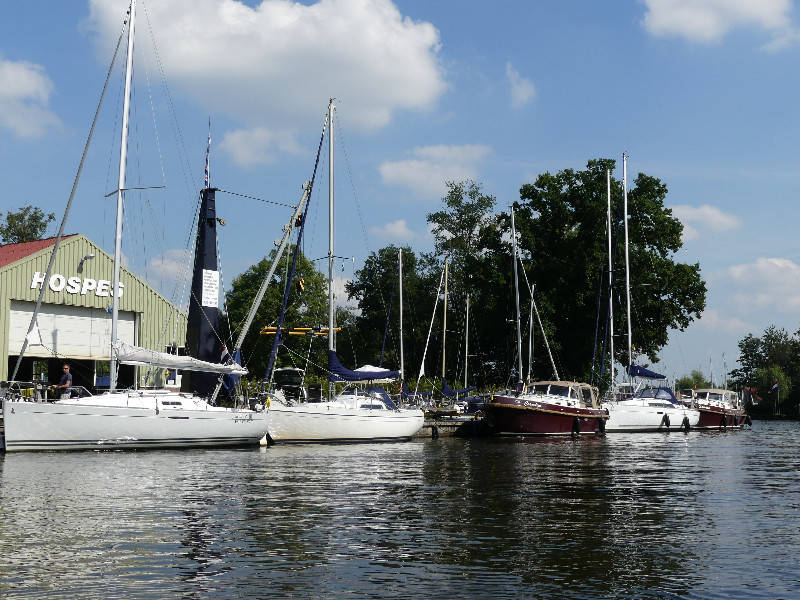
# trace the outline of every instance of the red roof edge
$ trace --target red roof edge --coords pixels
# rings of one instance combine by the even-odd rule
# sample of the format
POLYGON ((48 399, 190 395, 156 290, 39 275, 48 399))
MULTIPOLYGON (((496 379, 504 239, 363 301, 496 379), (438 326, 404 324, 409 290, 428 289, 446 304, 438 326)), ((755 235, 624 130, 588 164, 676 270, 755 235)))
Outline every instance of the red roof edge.
MULTIPOLYGON (((0 268, 27 257, 39 251, 54 245, 56 237, 52 237, 34 241, 8 244, 0 246, 0 268)), ((62 241, 66 239, 79 234, 62 235, 62 241)))

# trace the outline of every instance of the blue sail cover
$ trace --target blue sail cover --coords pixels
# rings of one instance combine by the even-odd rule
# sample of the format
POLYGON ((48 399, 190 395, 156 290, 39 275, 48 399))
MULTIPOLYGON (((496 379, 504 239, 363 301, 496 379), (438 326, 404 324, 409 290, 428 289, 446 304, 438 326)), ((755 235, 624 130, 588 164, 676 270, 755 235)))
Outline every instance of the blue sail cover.
POLYGON ((443 396, 448 397, 456 397, 467 393, 476 389, 476 386, 473 386, 459 390, 455 390, 450 387, 445 379, 442 379, 442 387, 441 391, 443 396))
POLYGON ((633 377, 640 377, 652 379, 666 379, 666 376, 649 370, 643 367, 635 365, 630 366, 629 374, 633 377))
POLYGON ((329 349, 328 354, 328 366, 329 374, 328 378, 329 382, 337 382, 348 381, 352 382, 369 381, 384 379, 395 379, 399 377, 399 371, 384 369, 377 369, 373 371, 359 370, 356 371, 348 369, 341 364, 335 351, 329 349))

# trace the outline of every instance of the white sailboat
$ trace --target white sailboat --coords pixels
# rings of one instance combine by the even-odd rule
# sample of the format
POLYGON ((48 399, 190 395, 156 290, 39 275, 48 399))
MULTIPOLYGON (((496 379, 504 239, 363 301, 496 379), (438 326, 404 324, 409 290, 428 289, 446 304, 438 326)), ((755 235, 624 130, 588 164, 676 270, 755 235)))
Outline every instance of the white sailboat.
MULTIPOLYGON (((132 448, 177 448, 257 444, 267 429, 264 411, 214 406, 203 398, 192 394, 161 390, 116 390, 117 363, 235 375, 247 374, 239 364, 218 364, 183 356, 178 356, 126 345, 117 339, 118 294, 113 293, 112 316, 110 389, 108 393, 47 402, 30 387, 14 384, 7 388, 3 405, 6 451, 132 448)), ((119 290, 123 197, 125 186, 126 156, 135 24, 135 0, 131 0, 128 22, 128 50, 120 154, 113 284, 112 289, 119 290)), ((35 311, 29 328, 34 327, 36 316, 35 311)), ((53 257, 58 249, 57 242, 53 248, 53 257)))
POLYGON ((408 440, 423 427, 424 413, 418 409, 399 409, 386 392, 378 387, 350 387, 337 395, 333 394, 334 382, 360 382, 376 384, 399 377, 399 372, 367 366, 352 371, 342 366, 336 354, 335 335, 335 310, 333 286, 334 252, 334 122, 335 106, 332 99, 329 103, 327 118, 329 162, 329 250, 328 254, 329 316, 328 327, 329 389, 327 399, 319 402, 293 402, 280 395, 273 395, 268 403, 267 418, 269 440, 276 443, 341 442, 370 442, 408 440))
MULTIPOLYGON (((682 405, 669 387, 657 384, 644 386, 631 395, 614 393, 615 384, 613 340, 613 308, 610 310, 611 366, 612 395, 600 406, 608 411, 608 418, 605 425, 605 432, 636 432, 659 431, 680 428, 687 430, 698 425, 700 414, 697 410, 682 405)), ((627 182, 627 155, 623 154, 623 189, 625 244, 626 287, 627 297, 627 330, 629 364, 627 370, 629 377, 638 376, 654 382, 667 380, 665 376, 632 364, 631 320, 630 299, 630 279, 628 253, 627 182)), ((613 299, 611 245, 611 196, 610 171, 607 170, 607 190, 608 202, 607 215, 609 262, 609 301, 613 307, 613 299)))

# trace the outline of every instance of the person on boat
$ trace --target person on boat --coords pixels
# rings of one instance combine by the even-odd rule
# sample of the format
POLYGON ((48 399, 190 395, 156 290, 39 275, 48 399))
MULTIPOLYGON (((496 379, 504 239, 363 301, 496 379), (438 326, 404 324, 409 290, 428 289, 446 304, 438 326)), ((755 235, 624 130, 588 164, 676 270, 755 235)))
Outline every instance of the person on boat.
POLYGON ((67 362, 63 366, 63 370, 64 372, 60 380, 58 385, 53 387, 57 390, 61 390, 61 399, 69 398, 72 385, 72 376, 70 372, 70 366, 67 362))

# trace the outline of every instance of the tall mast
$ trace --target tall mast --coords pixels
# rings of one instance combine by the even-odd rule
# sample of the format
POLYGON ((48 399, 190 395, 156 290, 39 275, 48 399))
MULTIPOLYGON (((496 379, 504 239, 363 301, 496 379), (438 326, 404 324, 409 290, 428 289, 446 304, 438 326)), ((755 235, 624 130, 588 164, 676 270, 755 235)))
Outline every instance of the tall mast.
MULTIPOLYGON (((328 130, 329 172, 329 239, 328 268, 329 272, 328 281, 329 316, 328 323, 328 351, 335 351, 336 347, 335 340, 335 320, 334 297, 333 281, 334 259, 334 113, 335 109, 333 97, 329 102, 328 118, 329 132, 328 130)), ((329 382, 328 398, 331 399, 335 383, 329 382)))
POLYGON ((625 255, 626 279, 627 311, 627 327, 628 349, 628 373, 630 377, 632 362, 631 306, 630 285, 629 251, 628 220, 627 185, 627 154, 623 152, 623 186, 624 208, 625 255))
POLYGON ((399 272, 399 327, 400 349, 400 379, 402 383, 404 380, 404 359, 403 336, 403 273, 402 248, 398 248, 399 272))
POLYGON ((442 354, 442 379, 444 379, 446 375, 445 364, 446 366, 446 344, 447 310, 448 282, 448 267, 449 255, 445 254, 444 282, 443 314, 442 354))
POLYGON ((135 20, 135 0, 131 0, 128 28, 128 42, 125 83, 120 149, 115 236, 115 245, 113 267, 112 302, 111 353, 109 391, 115 391, 117 383, 117 361, 114 349, 117 341, 118 331, 118 320, 120 285, 121 242, 123 209, 123 191, 125 187, 130 101, 130 91, 132 78, 135 20))
POLYGON ((468 379, 468 356, 469 348, 468 344, 469 332, 469 294, 467 294, 466 299, 466 313, 465 336, 465 344, 464 367, 464 388, 468 387, 467 381, 468 379))
POLYGON ((529 313, 529 328, 528 361, 527 377, 526 378, 529 383, 532 379, 532 369, 534 346, 533 348, 534 334, 534 326, 533 322, 534 314, 534 298, 533 294, 535 285, 530 287, 531 299, 529 313))
POLYGON ((517 255, 516 233, 513 206, 510 209, 511 215, 512 237, 513 256, 514 268, 513 266, 515 291, 516 311, 516 325, 517 343, 518 365, 518 383, 522 384, 522 367, 521 340, 521 323, 518 284, 517 255))
POLYGON ((609 338, 610 346, 610 360, 611 376, 610 378, 612 390, 615 382, 614 347, 613 294, 613 271, 612 248, 611 211, 611 183, 610 170, 607 168, 607 218, 608 240, 608 262, 609 284, 609 306, 610 334, 609 338))

